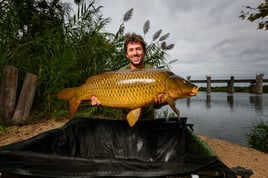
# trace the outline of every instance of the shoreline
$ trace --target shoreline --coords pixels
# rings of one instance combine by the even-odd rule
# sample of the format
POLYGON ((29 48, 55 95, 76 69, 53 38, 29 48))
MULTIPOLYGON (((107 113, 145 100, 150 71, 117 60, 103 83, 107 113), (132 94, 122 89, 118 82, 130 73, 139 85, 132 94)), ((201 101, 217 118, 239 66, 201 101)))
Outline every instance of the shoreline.
POLYGON ((268 154, 251 148, 234 143, 227 141, 209 137, 201 135, 198 135, 201 139, 205 141, 212 150, 213 150, 223 163, 224 163, 230 168, 239 166, 247 169, 251 169, 253 171, 253 175, 249 177, 252 178, 266 178, 268 174, 268 168, 267 170, 268 160, 268 154))

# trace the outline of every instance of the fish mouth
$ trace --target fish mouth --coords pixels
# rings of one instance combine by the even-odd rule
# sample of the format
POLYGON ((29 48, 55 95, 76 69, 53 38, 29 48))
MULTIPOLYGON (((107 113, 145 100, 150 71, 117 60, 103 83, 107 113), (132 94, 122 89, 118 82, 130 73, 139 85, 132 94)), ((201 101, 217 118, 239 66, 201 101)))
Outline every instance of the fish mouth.
POLYGON ((191 90, 190 96, 196 96, 198 92, 199 88, 197 87, 193 87, 192 92, 191 90))

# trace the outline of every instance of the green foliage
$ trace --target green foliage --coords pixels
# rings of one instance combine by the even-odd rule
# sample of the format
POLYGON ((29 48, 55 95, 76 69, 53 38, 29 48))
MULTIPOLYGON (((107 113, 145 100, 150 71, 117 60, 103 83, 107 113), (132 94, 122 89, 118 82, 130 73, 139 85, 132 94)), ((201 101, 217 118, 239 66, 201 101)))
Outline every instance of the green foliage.
POLYGON ((55 0, 50 2, 41 1, 17 1, 5 0, 1 2, 1 8, 0 13, 4 15, 1 18, 1 28, 0 33, 2 36, 0 46, 0 58, 1 70, 5 64, 16 66, 19 70, 19 86, 21 87, 26 72, 34 73, 38 75, 38 83, 35 101, 33 109, 41 109, 45 112, 49 111, 52 100, 52 94, 58 86, 57 79, 58 71, 65 68, 60 65, 62 60, 71 54, 67 51, 62 23, 64 22, 64 15, 66 10, 62 4, 55 0))
MULTIPOLYGON (((96 6, 95 1, 90 1, 88 5, 82 1, 76 1, 77 5, 77 13, 72 16, 69 15, 70 7, 66 4, 62 3, 58 0, 45 1, 31 0, 11 1, 13 0, 4 0, 0 2, 0 68, 2 69, 4 65, 11 65, 19 69, 19 86, 18 91, 20 91, 25 75, 28 72, 38 75, 38 82, 37 89, 33 104, 32 113, 38 113, 38 117, 49 117, 57 114, 62 109, 66 109, 67 102, 56 99, 55 95, 61 88, 73 87, 81 85, 89 76, 108 71, 117 70, 128 63, 125 57, 123 46, 125 39, 129 34, 125 32, 125 24, 132 18, 133 8, 127 11, 123 18, 123 21, 118 30, 115 34, 104 32, 105 25, 110 22, 110 18, 104 18, 100 11, 103 6, 96 6)), ((161 47, 161 45, 168 36, 160 36, 162 29, 155 34, 152 42, 148 44, 148 53, 146 56, 146 62, 158 67, 168 66, 166 51, 172 49, 174 45, 166 45, 161 47), (159 36, 163 41, 157 40, 159 36)), ((111 109, 95 107, 91 107, 85 113, 89 115, 97 115, 101 113, 104 115, 121 115, 122 113, 111 109)), ((144 36, 150 30, 150 22, 147 20, 144 27, 144 36)), ((88 108, 88 103, 80 108, 88 108)))
POLYGON ((254 123, 252 127, 250 132, 247 135, 248 142, 249 146, 255 149, 259 150, 263 152, 268 153, 268 123, 267 121, 259 120, 258 122, 254 123))
POLYGON ((5 126, 0 123, 0 133, 5 132, 7 130, 6 126, 5 126))
POLYGON ((164 109, 166 110, 163 110, 159 112, 157 112, 157 116, 155 117, 160 118, 164 118, 169 119, 167 118, 172 118, 176 117, 176 114, 173 112, 170 113, 168 109, 164 109))
MULTIPOLYGON (((217 87, 211 87, 211 92, 227 92, 228 90, 229 89, 225 86, 219 86, 217 87)), ((241 87, 237 86, 235 87, 234 88, 234 92, 251 92, 250 89, 250 87, 249 86, 245 87, 241 87)), ((201 87, 200 86, 199 91, 205 91, 208 89, 205 87, 201 87)), ((265 93, 265 90, 262 91, 265 93)), ((265 86, 264 87, 265 89, 265 86)))
POLYGON ((246 7, 246 11, 241 11, 240 19, 241 17, 244 21, 244 19, 248 19, 251 22, 258 21, 258 29, 263 29, 268 30, 268 21, 266 17, 267 17, 268 13, 268 1, 266 0, 265 1, 258 6, 259 7, 254 7, 248 6, 246 7))
POLYGON ((264 93, 268 93, 268 85, 264 85, 263 87, 263 91, 264 93))
POLYGON ((238 87, 234 87, 234 92, 248 92, 246 93, 250 92, 250 87, 249 86, 247 87, 240 87, 236 86, 238 87))
MULTIPOLYGON (((153 36, 152 41, 148 44, 147 45, 147 53, 145 58, 145 62, 154 66, 157 68, 169 68, 169 65, 172 63, 177 61, 177 59, 174 59, 170 61, 168 59, 167 51, 172 49, 174 46, 174 44, 166 45, 166 41, 165 41, 169 36, 170 33, 166 33, 165 35, 160 36, 162 32, 162 29, 161 29, 157 31, 153 34, 153 36)), ((145 22, 143 28, 144 35, 145 35, 149 32, 150 26, 150 21, 148 20, 146 21, 145 22)))

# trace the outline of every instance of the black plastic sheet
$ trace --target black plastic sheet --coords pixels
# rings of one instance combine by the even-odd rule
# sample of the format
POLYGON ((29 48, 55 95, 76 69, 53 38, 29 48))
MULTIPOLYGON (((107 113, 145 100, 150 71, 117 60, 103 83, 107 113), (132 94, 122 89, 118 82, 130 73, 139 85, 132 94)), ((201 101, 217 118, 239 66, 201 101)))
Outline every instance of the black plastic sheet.
POLYGON ((52 177, 106 177, 110 176, 117 177, 157 177, 180 176, 185 176, 194 174, 206 176, 223 177, 235 177, 229 168, 224 165, 216 156, 210 156, 194 151, 196 146, 189 137, 189 129, 185 126, 177 122, 167 122, 163 119, 146 121, 140 121, 133 127, 129 127, 125 120, 111 120, 88 118, 74 118, 62 127, 48 131, 24 141, 0 147, 0 172, 5 174, 29 176, 52 177))

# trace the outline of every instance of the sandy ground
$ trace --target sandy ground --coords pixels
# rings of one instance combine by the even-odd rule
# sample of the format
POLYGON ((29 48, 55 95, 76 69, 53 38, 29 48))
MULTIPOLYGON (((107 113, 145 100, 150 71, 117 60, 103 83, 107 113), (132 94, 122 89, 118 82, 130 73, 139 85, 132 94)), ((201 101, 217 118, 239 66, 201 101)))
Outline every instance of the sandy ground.
MULTIPOLYGON (((239 166, 244 168, 253 170, 254 174, 249 178, 268 178, 268 154, 246 147, 233 143, 226 141, 199 135, 229 168, 239 166)), ((52 120, 48 120, 38 123, 29 125, 21 126, 13 126, 9 128, 6 132, 0 134, 0 146, 24 140, 41 133, 51 129, 57 128, 61 126, 67 122, 67 120, 56 121, 52 120)))

